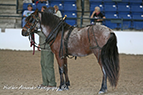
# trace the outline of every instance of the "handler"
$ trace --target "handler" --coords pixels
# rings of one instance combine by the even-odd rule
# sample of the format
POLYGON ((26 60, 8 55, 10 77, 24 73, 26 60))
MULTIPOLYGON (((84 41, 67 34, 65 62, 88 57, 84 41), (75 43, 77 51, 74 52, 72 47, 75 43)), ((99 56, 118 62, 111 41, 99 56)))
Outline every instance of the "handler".
MULTIPOLYGON (((37 33, 39 36, 39 47, 41 47, 41 64, 42 78, 43 82, 42 84, 38 86, 38 88, 47 87, 56 87, 55 77, 54 68, 54 54, 53 54, 49 45, 50 44, 44 44, 46 45, 42 44, 45 43, 46 37, 41 31, 38 31, 37 33)), ((44 11, 46 7, 42 7, 41 12, 45 12, 44 11)))

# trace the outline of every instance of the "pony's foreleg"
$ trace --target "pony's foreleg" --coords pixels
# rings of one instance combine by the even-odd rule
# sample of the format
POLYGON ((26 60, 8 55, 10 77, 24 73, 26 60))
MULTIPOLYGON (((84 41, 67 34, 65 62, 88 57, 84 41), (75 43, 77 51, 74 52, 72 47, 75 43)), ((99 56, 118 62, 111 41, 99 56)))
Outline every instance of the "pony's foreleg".
POLYGON ((63 59, 60 59, 58 54, 59 53, 55 54, 55 56, 57 60, 59 67, 60 80, 60 85, 58 90, 56 91, 62 91, 62 90, 64 83, 64 76, 63 78, 64 70, 63 63, 64 63, 63 59))
POLYGON ((64 89, 62 88, 64 84, 64 79, 63 74, 64 70, 62 65, 61 68, 59 65, 59 70, 60 78, 60 82, 59 91, 62 91, 64 89))
POLYGON ((64 68, 65 80, 66 89, 68 90, 69 89, 68 86, 70 86, 70 82, 68 77, 68 73, 67 62, 67 58, 65 58, 64 61, 64 65, 63 66, 64 68))
POLYGON ((56 91, 59 91, 68 90, 69 82, 67 74, 67 59, 63 59, 59 58, 59 55, 57 54, 55 54, 59 67, 60 81, 60 85, 58 90, 56 91), (65 83, 63 74, 65 74, 65 77, 66 83, 65 83))

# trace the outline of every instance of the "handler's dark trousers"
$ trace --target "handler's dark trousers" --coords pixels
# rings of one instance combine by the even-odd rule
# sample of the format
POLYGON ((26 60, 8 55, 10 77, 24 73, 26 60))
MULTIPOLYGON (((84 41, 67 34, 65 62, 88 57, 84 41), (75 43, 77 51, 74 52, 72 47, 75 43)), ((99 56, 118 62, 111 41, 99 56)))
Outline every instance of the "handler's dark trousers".
POLYGON ((41 50, 41 69, 42 73, 43 85, 48 86, 56 86, 55 78, 54 67, 54 55, 51 50, 41 50))

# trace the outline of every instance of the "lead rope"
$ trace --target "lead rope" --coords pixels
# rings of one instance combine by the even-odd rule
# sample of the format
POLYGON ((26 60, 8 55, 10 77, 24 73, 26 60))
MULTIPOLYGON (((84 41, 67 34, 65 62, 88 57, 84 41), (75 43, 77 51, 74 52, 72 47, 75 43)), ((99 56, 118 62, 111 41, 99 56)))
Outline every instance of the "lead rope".
POLYGON ((30 47, 34 46, 33 47, 33 56, 35 53, 35 37, 33 32, 31 35, 31 39, 30 44, 31 42, 30 47))

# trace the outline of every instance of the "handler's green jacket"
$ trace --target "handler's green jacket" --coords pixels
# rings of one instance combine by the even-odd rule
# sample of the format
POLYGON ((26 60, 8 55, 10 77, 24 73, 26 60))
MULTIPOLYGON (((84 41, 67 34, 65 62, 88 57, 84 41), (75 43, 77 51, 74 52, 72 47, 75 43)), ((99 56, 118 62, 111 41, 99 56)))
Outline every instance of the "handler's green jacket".
POLYGON ((48 44, 44 44, 46 39, 46 36, 40 31, 37 32, 37 33, 39 36, 39 42, 40 46, 42 49, 43 50, 50 50, 51 51, 50 45, 48 44))

